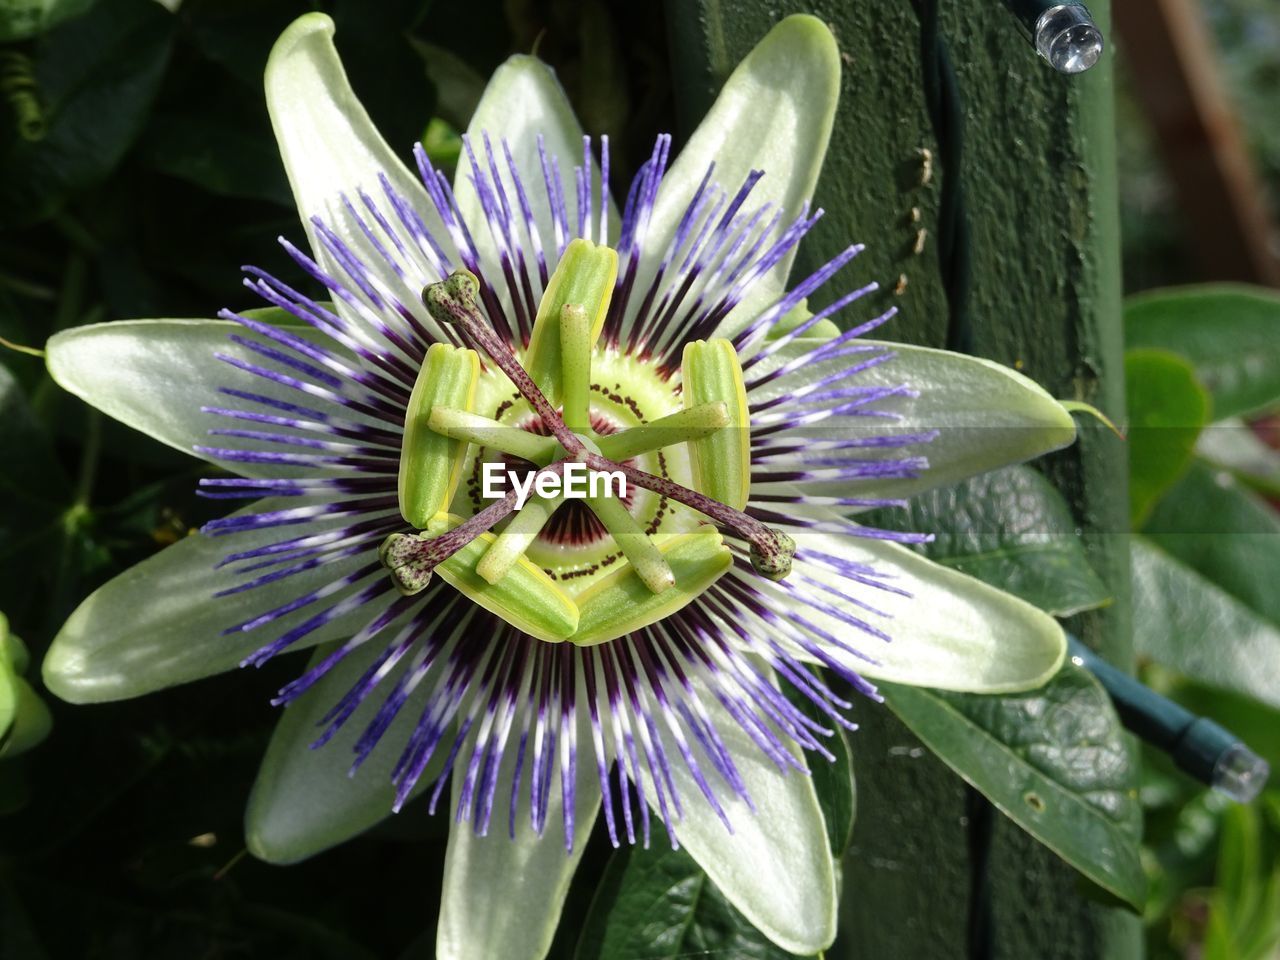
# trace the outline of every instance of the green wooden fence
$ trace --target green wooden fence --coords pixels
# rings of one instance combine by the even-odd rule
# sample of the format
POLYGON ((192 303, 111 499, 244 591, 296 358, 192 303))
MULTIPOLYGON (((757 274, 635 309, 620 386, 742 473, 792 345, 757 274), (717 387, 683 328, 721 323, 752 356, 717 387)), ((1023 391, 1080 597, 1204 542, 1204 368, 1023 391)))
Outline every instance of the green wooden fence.
MULTIPOLYGON (((942 167, 948 143, 940 143, 931 119, 921 36, 921 10, 907 0, 749 0, 666 0, 683 123, 699 117, 733 66, 781 16, 804 9, 826 19, 838 36, 844 61, 843 100, 816 201, 828 211, 801 253, 800 268, 824 260, 853 240, 869 244, 858 263, 859 277, 883 282, 882 300, 902 309, 887 337, 941 347, 949 329, 948 285, 938 254, 940 205, 945 177, 962 190, 968 221, 968 306, 974 352, 1021 369, 1059 397, 1089 401, 1119 419, 1123 403, 1111 57, 1082 77, 1062 77, 1038 59, 999 0, 956 0, 942 5, 940 30, 954 62, 965 137, 958 170, 942 167)), ((832 958, 960 958, 983 954, 1004 958, 1134 958, 1142 955, 1139 921, 1130 912, 1085 897, 1075 872, 998 814, 984 830, 984 805, 885 710, 861 707, 853 743, 859 780, 858 824, 844 867, 842 932, 832 958), (975 909, 986 916, 988 944, 971 946, 975 909)), ((1067 497, 1084 533, 1093 566, 1117 597, 1107 609, 1076 618, 1071 627, 1116 663, 1129 661, 1126 460, 1121 442, 1100 428, 1084 425, 1080 444, 1040 464, 1067 497)), ((1097 0, 1090 7, 1105 33, 1109 28, 1109 3, 1097 0)))

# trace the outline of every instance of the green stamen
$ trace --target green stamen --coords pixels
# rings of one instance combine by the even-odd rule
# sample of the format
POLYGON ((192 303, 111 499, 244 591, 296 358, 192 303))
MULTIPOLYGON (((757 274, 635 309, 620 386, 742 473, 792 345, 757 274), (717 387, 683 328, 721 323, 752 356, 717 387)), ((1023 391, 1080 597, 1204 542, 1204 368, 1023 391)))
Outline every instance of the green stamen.
POLYGON ((722 401, 693 406, 645 424, 601 437, 597 441, 601 455, 611 460, 621 461, 667 447, 705 437, 728 425, 730 421, 726 406, 722 401))
POLYGON ((508 525, 495 539, 476 568, 477 574, 490 583, 498 583, 521 558, 565 499, 563 495, 547 498, 532 499, 513 517, 508 525))
POLYGON ((695 488, 708 496, 738 510, 744 509, 749 499, 751 473, 749 415, 741 367, 732 343, 724 339, 690 342, 684 349, 682 364, 683 394, 686 405, 690 407, 717 401, 723 402, 731 422, 727 428, 690 442, 695 488))
POLYGON ((667 617, 690 603, 732 566, 732 554, 723 544, 720 535, 713 530, 704 530, 663 538, 659 548, 674 573, 676 588, 660 594, 651 592, 633 567, 623 567, 599 581, 577 598, 580 613, 578 627, 571 640, 574 644, 588 646, 604 643, 667 617))
POLYGON ((398 476, 398 498, 402 517, 413 526, 422 530, 436 514, 448 507, 460 479, 467 444, 440 434, 427 426, 436 404, 467 408, 473 403, 480 360, 474 351, 437 343, 430 346, 415 382, 406 412, 398 476))
POLYGON ((645 585, 654 594, 661 594, 675 584, 675 578, 667 560, 621 499, 610 497, 597 497, 586 500, 588 505, 606 529, 645 585))
POLYGON ((590 327, 591 319, 582 305, 574 303, 564 304, 560 314, 560 333, 561 367, 563 400, 562 405, 564 420, 569 429, 581 433, 590 427, 589 407, 590 397, 592 343, 590 327))
POLYGON ((547 286, 539 306, 523 367, 553 405, 562 397, 561 319, 563 307, 568 304, 580 304, 589 319, 588 354, 600 335, 612 296, 617 274, 617 254, 611 248, 594 244, 584 239, 575 239, 569 243, 547 286))
POLYGON ((436 406, 432 410, 428 422, 430 429, 445 436, 470 442, 541 465, 551 462, 557 451, 558 443, 553 437, 541 436, 468 411, 436 406))

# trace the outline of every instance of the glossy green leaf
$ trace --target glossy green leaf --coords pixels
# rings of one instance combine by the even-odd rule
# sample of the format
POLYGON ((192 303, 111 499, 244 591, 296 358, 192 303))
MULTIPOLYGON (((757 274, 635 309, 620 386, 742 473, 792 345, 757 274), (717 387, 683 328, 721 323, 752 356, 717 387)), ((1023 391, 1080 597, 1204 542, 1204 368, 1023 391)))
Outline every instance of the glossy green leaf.
POLYGON ((858 518, 869 524, 899 530, 927 531, 935 539, 917 548, 937 563, 990 583, 1056 616, 1066 616, 1106 604, 1111 595, 1091 569, 1069 506, 1050 482, 1034 469, 1019 466, 1002 469, 912 498, 905 509, 882 510, 858 518))
POLYGON ((1213 398, 1214 416, 1219 419, 1263 410, 1280 402, 1280 294, 1263 288, 1234 284, 1210 284, 1152 291, 1129 299, 1125 306, 1126 345, 1130 348, 1155 348, 1172 351, 1188 359, 1213 398))
MULTIPOLYGON (((270 627, 246 632, 223 632, 307 592, 331 584, 368 562, 364 557, 350 558, 297 573, 280 584, 218 597, 213 595, 245 581, 228 567, 215 568, 231 549, 227 539, 193 534, 123 572, 88 596, 61 627, 42 664, 44 682, 51 692, 68 702, 85 703, 125 699, 233 669, 249 654, 316 613, 317 604, 284 615, 270 627)), ((299 641, 297 649, 353 634, 381 610, 376 602, 338 618, 299 641)), ((282 536, 277 528, 237 533, 234 549, 243 551, 274 542, 282 536)), ((239 513, 295 506, 284 498, 260 501, 239 513)), ((352 592, 346 587, 327 599, 332 604, 352 592)))
POLYGON ((1243 421, 1236 417, 1207 426, 1202 432, 1197 443, 1196 451, 1198 456, 1209 463, 1229 470, 1248 486, 1269 497, 1280 499, 1280 451, 1270 446, 1243 421))
POLYGON ((1276 576, 1280 569, 1280 514, 1270 504, 1246 488, 1231 474, 1197 460, 1155 508, 1141 532, 1152 544, 1219 586, 1271 622, 1280 626, 1280 592, 1276 588, 1276 576))
POLYGON ((1134 537, 1131 544, 1134 645, 1139 655, 1208 684, 1249 695, 1273 707, 1280 707, 1280 694, 1272 678, 1280 674, 1280 627, 1212 581, 1141 537, 1134 537))
POLYGON ((891 709, 938 757, 986 796, 1000 810, 1100 887, 1138 908, 1144 901, 1146 880, 1138 854, 1141 817, 1132 784, 1137 770, 1107 693, 1089 673, 1071 665, 1040 690, 997 697, 959 695, 895 685, 881 688, 891 709))
MULTIPOLYGON (((914 477, 804 482, 803 493, 831 495, 904 498, 929 489, 948 485, 995 468, 1022 462, 1073 443, 1077 428, 1070 414, 1038 385, 1015 371, 991 361, 940 350, 879 341, 857 341, 875 350, 889 353, 891 359, 833 382, 830 387, 910 388, 914 395, 888 397, 874 407, 898 418, 884 420, 862 416, 832 416, 799 435, 822 439, 861 438, 938 431, 934 440, 908 448, 907 454, 926 458, 929 466, 914 477)), ((802 392, 812 384, 848 368, 849 357, 805 363, 806 356, 825 341, 800 337, 749 369, 749 381, 790 362, 797 367, 747 393, 752 404, 802 392)), ((859 456, 900 459, 902 448, 859 450, 859 456)), ((765 492, 769 487, 753 482, 753 493, 765 492)), ((784 464, 790 461, 775 459, 771 463, 784 464)))
POLYGON ((795 956, 770 942, 737 911, 687 853, 658 845, 651 849, 631 848, 614 853, 597 890, 573 960, 681 960, 696 956, 735 958, 739 960, 786 960, 795 956))
POLYGON ((1210 418, 1210 398, 1189 363, 1166 350, 1142 349, 1128 351, 1125 358, 1126 400, 1129 416, 1128 433, 1130 472, 1130 513, 1133 527, 1139 527, 1156 501, 1181 474, 1190 462, 1198 436, 1210 418))
MULTIPOLYGON (((284 864, 297 862, 354 837, 391 815, 395 794, 390 775, 425 707, 433 684, 425 681, 411 694, 366 761, 352 774, 355 744, 385 700, 375 692, 360 705, 325 746, 311 748, 328 725, 322 719, 351 690, 385 650, 385 644, 375 639, 352 652, 284 711, 275 728, 249 798, 245 822, 245 843, 255 856, 268 862, 284 864)), ((433 783, 442 768, 445 753, 442 749, 427 767, 414 790, 416 795, 433 783)), ((326 644, 313 652, 308 669, 333 652, 338 644, 326 644)), ((412 817, 425 812, 411 805, 399 816, 412 817)))
POLYGON ((55 213, 73 194, 99 182, 115 169, 143 126, 152 101, 158 91, 172 43, 174 18, 157 3, 139 3, 134 0, 98 0, 89 12, 38 38, 33 53, 36 96, 46 128, 37 140, 14 136, 0 142, 0 222, 9 227, 40 221, 55 213))

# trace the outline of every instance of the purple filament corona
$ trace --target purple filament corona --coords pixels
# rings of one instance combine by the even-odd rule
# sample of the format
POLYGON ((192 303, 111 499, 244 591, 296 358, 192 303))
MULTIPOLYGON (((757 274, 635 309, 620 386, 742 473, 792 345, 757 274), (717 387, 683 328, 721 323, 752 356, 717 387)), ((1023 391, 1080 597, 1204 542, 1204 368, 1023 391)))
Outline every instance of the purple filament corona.
MULTIPOLYGON (((585 237, 617 248, 620 271, 603 332, 606 345, 672 371, 686 342, 711 336, 771 269, 787 258, 821 213, 786 220, 769 204, 751 205, 758 171, 731 194, 707 170, 669 236, 652 235, 671 144, 663 135, 629 187, 616 236, 610 235, 607 138, 601 138, 598 175, 589 138, 570 179, 541 142, 533 169, 520 170, 509 146, 485 138, 464 148, 479 215, 467 220, 446 178, 416 153, 430 209, 418 209, 385 175, 310 222, 315 259, 282 239, 285 250, 341 309, 335 309, 256 268, 247 268, 246 286, 301 324, 278 326, 225 310, 243 329, 219 357, 229 366, 223 404, 203 408, 218 423, 202 452, 245 476, 203 480, 205 497, 269 499, 204 527, 207 535, 228 537, 224 565, 242 579, 221 593, 239 614, 226 632, 253 632, 263 644, 246 662, 257 665, 282 652, 338 637, 275 701, 286 705, 327 678, 351 676, 319 726, 316 747, 352 727, 353 775, 375 749, 400 752, 392 770, 397 809, 420 791, 434 810, 451 772, 458 817, 485 833, 496 818, 513 833, 522 821, 539 833, 558 818, 570 847, 583 783, 600 792, 611 842, 649 841, 652 808, 671 833, 690 804, 707 803, 728 825, 727 798, 753 803, 725 728, 730 722, 781 773, 803 773, 802 750, 830 756, 823 743, 851 705, 830 689, 816 663, 868 697, 877 694, 856 672, 890 636, 874 597, 895 589, 882 572, 801 543, 794 575, 767 593, 737 541, 734 568, 693 602, 668 618, 596 648, 549 644, 529 637, 438 580, 416 597, 399 597, 378 561, 378 546, 390 533, 409 532, 397 509, 397 471, 405 408, 426 349, 438 339, 458 343, 456 331, 435 325, 418 298, 423 286, 464 267, 479 278, 481 304, 496 332, 517 348, 528 342, 542 291, 571 238, 585 237), (802 710, 779 689, 774 675, 817 710, 802 710), (813 610, 839 623, 839 631, 822 627, 813 610)), ((858 254, 852 246, 741 324, 733 339, 743 361, 752 420, 752 516, 796 530, 919 541, 921 537, 870 530, 838 517, 805 520, 799 507, 871 507, 896 502, 856 494, 858 481, 918 475, 926 461, 903 450, 929 441, 930 434, 837 437, 825 428, 853 417, 893 421, 886 402, 913 395, 906 385, 860 385, 859 375, 891 360, 891 352, 856 340, 892 316, 892 311, 806 349, 785 363, 760 364, 875 288, 868 285, 839 298, 790 333, 768 339, 768 331, 858 254), (765 391, 803 368, 814 375, 771 397, 765 391), (806 496, 805 483, 825 484, 806 496)))

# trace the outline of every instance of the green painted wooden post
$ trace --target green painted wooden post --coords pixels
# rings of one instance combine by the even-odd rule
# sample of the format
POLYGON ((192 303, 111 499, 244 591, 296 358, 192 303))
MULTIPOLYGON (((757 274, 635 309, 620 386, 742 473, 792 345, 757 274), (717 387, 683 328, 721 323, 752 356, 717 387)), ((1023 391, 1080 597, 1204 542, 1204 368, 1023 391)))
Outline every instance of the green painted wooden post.
MULTIPOLYGON (((998 0, 958 0, 944 4, 943 23, 965 107, 964 181, 971 226, 972 290, 970 301, 976 352, 1022 369, 1059 397, 1088 400, 1117 418, 1123 416, 1119 263, 1116 211, 1111 71, 1109 59, 1081 78, 1061 77, 1036 57, 998 0)), ((682 124, 696 120, 734 63, 782 16, 802 9, 826 19, 838 36, 844 62, 842 106, 816 201, 829 212, 802 249, 800 268, 825 259, 854 239, 868 244, 848 282, 879 279, 886 288, 880 299, 902 309, 886 336, 931 345, 944 343, 948 315, 935 244, 940 176, 925 177, 925 151, 938 155, 922 88, 918 17, 907 0, 667 0, 682 124)), ((971 865, 965 786, 884 711, 867 704, 856 708, 861 728, 852 738, 860 791, 855 844, 845 863, 841 939, 829 958, 966 958, 971 865)), ((1016 958, 1135 958, 1142 954, 1139 923, 1130 913, 1084 898, 1075 873, 1003 818, 997 817, 987 874, 992 889, 994 956, 1016 958)), ((1116 602, 1105 611, 1078 618, 1071 626, 1115 662, 1129 662, 1125 450, 1106 431, 1085 425, 1081 443, 1041 464, 1073 504, 1097 571, 1115 591, 1116 602)), ((1089 6, 1107 32, 1109 3, 1095 0, 1089 6)))

